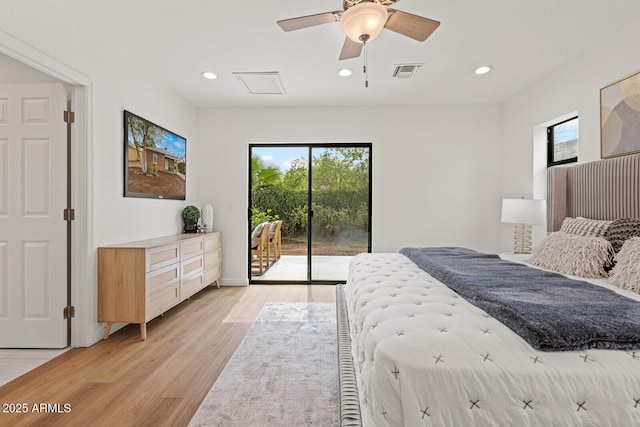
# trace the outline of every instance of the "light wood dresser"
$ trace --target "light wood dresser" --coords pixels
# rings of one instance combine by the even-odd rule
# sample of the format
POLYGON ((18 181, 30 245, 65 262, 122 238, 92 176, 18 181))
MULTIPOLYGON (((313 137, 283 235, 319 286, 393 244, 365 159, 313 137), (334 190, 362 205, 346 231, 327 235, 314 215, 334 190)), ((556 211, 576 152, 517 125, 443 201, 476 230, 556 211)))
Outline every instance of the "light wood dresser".
POLYGON ((98 321, 107 323, 104 339, 108 338, 113 323, 140 323, 141 339, 146 340, 146 323, 214 282, 219 289, 219 280, 221 273, 222 249, 220 231, 203 234, 183 234, 98 248, 98 321))

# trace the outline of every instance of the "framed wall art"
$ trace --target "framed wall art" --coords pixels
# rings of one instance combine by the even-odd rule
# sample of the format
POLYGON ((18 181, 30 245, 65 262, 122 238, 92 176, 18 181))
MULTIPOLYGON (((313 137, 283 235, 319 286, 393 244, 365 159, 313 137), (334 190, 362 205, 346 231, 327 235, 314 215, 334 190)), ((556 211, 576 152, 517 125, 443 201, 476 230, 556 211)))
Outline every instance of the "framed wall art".
POLYGON ((610 158, 640 152, 640 73, 637 73, 600 89, 601 133, 601 158, 610 158))
POLYGON ((135 197, 185 200, 186 190, 186 139, 139 116, 124 110, 124 197, 135 197))

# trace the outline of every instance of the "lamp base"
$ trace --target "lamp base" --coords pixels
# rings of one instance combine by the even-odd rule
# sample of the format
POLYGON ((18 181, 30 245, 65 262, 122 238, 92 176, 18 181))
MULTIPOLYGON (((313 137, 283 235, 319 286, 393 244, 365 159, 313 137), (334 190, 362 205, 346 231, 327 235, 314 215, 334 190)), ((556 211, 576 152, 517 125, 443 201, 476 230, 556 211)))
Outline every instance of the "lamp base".
POLYGON ((519 224, 514 227, 514 254, 531 254, 532 246, 532 229, 531 225, 525 224, 519 224))

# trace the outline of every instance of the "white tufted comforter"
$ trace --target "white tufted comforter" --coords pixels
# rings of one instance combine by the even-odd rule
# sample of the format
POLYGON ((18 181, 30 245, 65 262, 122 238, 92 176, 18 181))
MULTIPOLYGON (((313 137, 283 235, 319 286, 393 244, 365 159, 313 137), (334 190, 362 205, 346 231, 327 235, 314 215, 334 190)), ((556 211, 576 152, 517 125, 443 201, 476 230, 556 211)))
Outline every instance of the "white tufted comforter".
POLYGON ((640 426, 640 351, 591 350, 562 352, 543 352, 535 350, 508 328, 430 276, 401 254, 361 254, 352 259, 345 295, 364 426, 493 426, 640 426))

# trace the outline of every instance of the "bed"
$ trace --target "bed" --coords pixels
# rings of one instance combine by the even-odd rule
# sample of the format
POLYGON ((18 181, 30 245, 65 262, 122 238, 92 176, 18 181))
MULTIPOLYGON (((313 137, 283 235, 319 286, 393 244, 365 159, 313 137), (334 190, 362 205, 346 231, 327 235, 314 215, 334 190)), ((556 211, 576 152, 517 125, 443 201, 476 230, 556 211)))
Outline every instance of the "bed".
POLYGON ((634 155, 570 167, 552 168, 549 173, 549 234, 532 259, 481 254, 464 248, 406 248, 399 253, 360 254, 352 259, 347 284, 337 287, 342 426, 640 426, 640 236, 640 187, 640 156, 634 155), (539 285, 549 278, 563 282, 522 293, 520 284, 505 291, 490 282, 474 287, 482 277, 519 277, 539 285), (534 306, 533 314, 514 311, 494 293, 504 294, 518 305, 534 306), (605 246, 600 246, 614 223, 622 230, 605 246), (570 299, 562 305, 558 289, 567 286, 570 299), (571 255, 585 258, 575 264, 561 258, 571 255), (444 285, 454 274, 463 278, 444 285), (521 316, 530 323, 519 323, 521 316), (526 279, 532 270, 535 278, 526 279))

